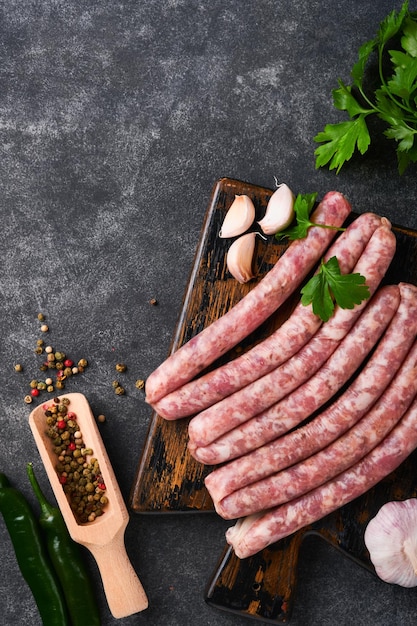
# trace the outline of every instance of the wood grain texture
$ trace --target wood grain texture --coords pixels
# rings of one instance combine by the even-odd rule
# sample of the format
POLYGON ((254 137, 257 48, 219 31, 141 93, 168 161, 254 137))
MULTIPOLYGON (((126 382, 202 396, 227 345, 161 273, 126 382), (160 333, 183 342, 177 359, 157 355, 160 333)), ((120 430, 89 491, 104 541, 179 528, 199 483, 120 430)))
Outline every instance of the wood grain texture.
MULTIPOLYGON (((232 240, 219 239, 218 234, 225 215, 236 195, 248 195, 254 200, 257 220, 263 215, 272 190, 261 188, 238 181, 224 178, 215 184, 205 218, 180 316, 170 349, 170 353, 177 349, 192 337, 225 313, 246 294, 275 263, 287 246, 275 242, 272 246, 273 237, 265 241, 258 237, 255 253, 255 264, 258 278, 243 286, 230 276, 226 267, 226 254, 232 240)), ((187 427, 189 419, 166 421, 154 412, 152 415, 146 443, 143 449, 131 495, 131 507, 136 512, 168 512, 213 511, 213 504, 204 486, 204 479, 209 469, 192 458, 187 450, 187 427)), ((261 339, 282 323, 294 306, 296 298, 292 297, 276 314, 252 335, 212 366, 233 358, 261 339)))

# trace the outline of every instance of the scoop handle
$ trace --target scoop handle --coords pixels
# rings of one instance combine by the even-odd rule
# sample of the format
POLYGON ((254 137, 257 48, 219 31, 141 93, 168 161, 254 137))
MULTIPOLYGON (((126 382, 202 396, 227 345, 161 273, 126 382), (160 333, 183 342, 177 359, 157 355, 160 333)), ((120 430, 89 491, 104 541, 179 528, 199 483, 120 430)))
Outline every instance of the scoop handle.
POLYGON ((87 549, 91 552, 98 566, 110 611, 115 618, 123 618, 146 609, 148 605, 148 600, 143 587, 128 557, 124 542, 124 528, 110 542, 102 546, 85 544, 87 549))

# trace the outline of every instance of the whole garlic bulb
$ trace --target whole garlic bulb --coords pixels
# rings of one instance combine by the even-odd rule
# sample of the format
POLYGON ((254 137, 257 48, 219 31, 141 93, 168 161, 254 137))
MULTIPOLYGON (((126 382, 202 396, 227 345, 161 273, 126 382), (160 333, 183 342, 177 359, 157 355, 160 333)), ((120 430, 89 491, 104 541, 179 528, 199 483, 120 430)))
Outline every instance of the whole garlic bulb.
POLYGON ((284 183, 277 186, 277 188, 270 198, 266 208, 266 212, 262 220, 258 222, 259 226, 266 235, 276 234, 278 232, 288 227, 294 219, 294 206, 295 198, 293 193, 289 187, 284 183))
POLYGON ((417 586, 417 497, 402 501, 391 501, 382 506, 375 517, 368 523, 364 536, 364 540, 377 575, 386 582, 409 588, 417 586))
POLYGON ((255 208, 251 199, 246 195, 236 195, 235 198, 225 216, 219 235, 220 238, 228 238, 235 237, 244 233, 253 224, 255 217, 255 208))
POLYGON ((241 236, 232 243, 228 251, 226 261, 227 267, 229 271, 236 280, 241 283, 245 283, 254 277, 253 268, 253 256, 254 256, 256 232, 250 232, 241 236))

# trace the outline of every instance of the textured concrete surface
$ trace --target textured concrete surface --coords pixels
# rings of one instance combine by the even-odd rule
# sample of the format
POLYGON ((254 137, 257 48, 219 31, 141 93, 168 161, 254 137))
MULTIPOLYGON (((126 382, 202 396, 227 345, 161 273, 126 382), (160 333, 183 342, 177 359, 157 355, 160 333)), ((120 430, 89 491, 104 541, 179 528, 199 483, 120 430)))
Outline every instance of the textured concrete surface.
MULTIPOLYGON (((22 402, 30 379, 37 376, 38 359, 32 351, 40 335, 37 313, 42 310, 50 327, 48 342, 78 359, 85 356, 92 364, 67 390, 86 392, 94 411, 108 416, 100 429, 124 495, 127 500, 151 414, 133 381, 147 376, 166 356, 181 303, 210 192, 217 178, 228 176, 273 188, 275 176, 298 192, 324 192, 334 187, 347 194, 356 211, 374 210, 405 226, 417 228, 415 167, 399 178, 393 146, 384 140, 376 142, 365 159, 356 159, 337 176, 332 171, 315 171, 313 137, 327 122, 341 119, 330 103, 338 75, 347 81, 360 44, 373 35, 380 20, 395 7, 386 0, 309 1, 265 0, 238 2, 187 0, 147 1, 9 0, 0 3, 0 289, 1 315, 0 370, 0 468, 31 498, 25 473, 25 462, 39 459, 27 425, 29 407, 22 402), (126 397, 116 397, 111 387, 116 361, 127 362, 126 397), (23 375, 12 371, 15 361, 25 366, 23 375), (148 305, 153 296, 159 305, 148 305)), ((251 620, 211 609, 204 604, 203 591, 223 547, 226 524, 214 515, 132 517, 126 536, 128 551, 149 595, 150 609, 119 621, 110 616, 93 561, 89 562, 101 604, 103 625, 184 626, 238 626, 251 620)), ((301 557, 294 626, 343 625, 405 626, 415 622, 417 603, 416 593, 385 585, 326 546, 310 539, 301 557)), ((0 519, 0 624, 41 624, 31 596, 20 575, 4 525, 0 519)))

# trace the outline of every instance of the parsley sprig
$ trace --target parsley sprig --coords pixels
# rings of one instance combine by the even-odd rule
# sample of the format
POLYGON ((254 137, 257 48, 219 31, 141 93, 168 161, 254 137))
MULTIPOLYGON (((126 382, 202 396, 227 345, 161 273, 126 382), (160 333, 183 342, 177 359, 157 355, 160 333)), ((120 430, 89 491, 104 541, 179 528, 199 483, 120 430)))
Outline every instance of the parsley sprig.
MULTIPOLYGON (((326 262, 322 260, 318 271, 305 285, 301 290, 302 297, 300 302, 304 305, 312 304, 313 312, 324 321, 328 321, 332 315, 336 304, 345 309, 352 309, 356 304, 360 304, 363 300, 368 299, 370 294, 368 287, 365 283, 365 277, 358 273, 342 274, 337 257, 335 255, 326 262)), ((318 224, 311 221, 310 216, 315 204, 318 193, 309 194, 298 194, 294 202, 295 224, 291 225, 286 229, 276 234, 277 239, 286 238, 290 240, 302 239, 307 236, 308 230, 311 226, 317 226, 342 231, 346 228, 323 224, 318 224)))
POLYGON ((403 174, 408 165, 417 161, 417 15, 409 12, 407 0, 403 4, 399 12, 393 11, 382 21, 375 37, 360 47, 357 60, 351 72, 353 84, 348 86, 339 78, 339 87, 332 92, 335 109, 348 112, 350 120, 328 125, 314 137, 314 141, 323 144, 315 149, 316 168, 327 166, 338 173, 345 162, 350 160, 356 150, 363 155, 368 150, 371 140, 367 122, 368 116, 375 115, 386 123, 385 135, 396 142, 397 161, 399 173, 403 174), (379 85, 372 93, 368 93, 364 86, 365 69, 373 52, 377 54, 378 75, 379 85), (400 42, 400 49, 388 49, 388 46, 397 35, 400 42), (389 59, 389 71, 385 70, 385 60, 387 52, 389 59))
POLYGON ((333 313, 336 304, 345 309, 353 309, 354 306, 369 298, 370 294, 369 288, 366 284, 366 278, 359 273, 343 274, 342 275, 337 257, 333 256, 327 262, 321 261, 320 269, 306 284, 301 290, 302 297, 300 302, 304 305, 312 304, 313 313, 318 316, 325 322, 329 320, 333 313))
POLYGON ((315 192, 308 194, 298 194, 294 202, 295 224, 290 225, 288 228, 277 233, 275 237, 279 240, 285 238, 292 240, 301 239, 307 236, 308 229, 312 226, 318 226, 324 228, 341 231, 345 230, 345 228, 331 225, 314 223, 310 219, 310 215, 315 205, 316 199, 318 194, 315 192))

